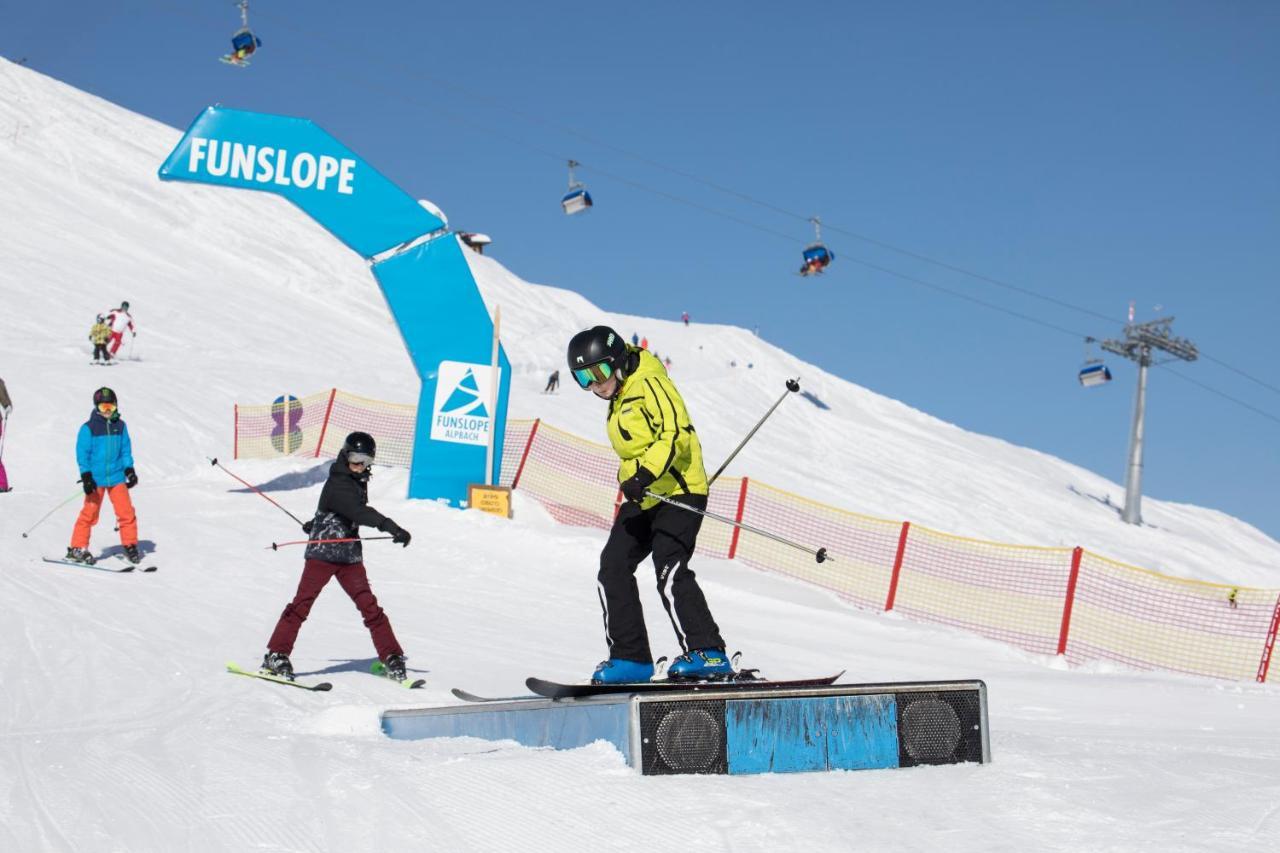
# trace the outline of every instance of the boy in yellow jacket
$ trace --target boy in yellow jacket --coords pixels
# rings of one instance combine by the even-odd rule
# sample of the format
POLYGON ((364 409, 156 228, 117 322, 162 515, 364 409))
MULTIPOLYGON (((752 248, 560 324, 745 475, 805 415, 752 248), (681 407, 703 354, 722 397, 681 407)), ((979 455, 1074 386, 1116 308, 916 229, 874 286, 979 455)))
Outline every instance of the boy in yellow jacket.
POLYGON ((668 667, 669 678, 699 680, 722 678, 733 673, 723 641, 693 571, 688 567, 702 519, 701 514, 659 500, 648 493, 665 497, 699 512, 707 507, 708 486, 700 444, 683 401, 659 360, 645 349, 628 345, 612 328, 598 326, 575 335, 567 348, 568 365, 579 386, 610 402, 606 433, 620 460, 618 478, 626 503, 619 509, 601 558, 598 582, 610 657, 598 665, 591 680, 602 683, 624 683, 650 680, 655 672, 635 576, 637 565, 652 553, 659 594, 684 652, 668 667))
POLYGON ((94 344, 94 361, 98 362, 100 357, 105 364, 110 362, 111 356, 107 349, 106 344, 110 341, 112 333, 110 327, 105 323, 103 315, 98 315, 95 324, 91 327, 89 338, 94 344))

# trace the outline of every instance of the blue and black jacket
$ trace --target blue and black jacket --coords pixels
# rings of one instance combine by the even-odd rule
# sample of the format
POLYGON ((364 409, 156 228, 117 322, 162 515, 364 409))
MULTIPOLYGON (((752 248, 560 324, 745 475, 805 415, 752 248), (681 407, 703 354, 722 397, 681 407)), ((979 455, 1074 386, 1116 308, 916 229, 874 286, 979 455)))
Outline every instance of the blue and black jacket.
MULTIPOLYGON (((328 479, 322 489, 315 516, 304 528, 312 540, 324 540, 354 538, 359 537, 359 526, 374 527, 383 532, 391 532, 395 524, 367 503, 368 481, 371 475, 367 469, 360 473, 353 473, 349 468, 346 450, 341 450, 330 467, 328 479)), ((358 541, 313 543, 306 547, 304 558, 337 564, 353 564, 362 562, 362 543, 358 541)))
POLYGON ((117 410, 108 418, 95 410, 80 428, 76 445, 76 454, 80 472, 90 472, 99 487, 110 487, 125 482, 125 470, 134 466, 128 429, 117 410))

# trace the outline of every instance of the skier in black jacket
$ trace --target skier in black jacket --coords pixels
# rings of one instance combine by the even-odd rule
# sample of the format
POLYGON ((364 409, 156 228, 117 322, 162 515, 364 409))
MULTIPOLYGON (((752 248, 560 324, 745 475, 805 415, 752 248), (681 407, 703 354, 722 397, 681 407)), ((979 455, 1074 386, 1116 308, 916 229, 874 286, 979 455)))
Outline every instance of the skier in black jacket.
POLYGON ((389 620, 370 588, 362 558, 362 545, 357 537, 359 526, 369 526, 392 535, 393 542, 407 547, 412 537, 408 532, 367 504, 367 486, 376 449, 374 438, 365 432, 353 432, 346 438, 322 490, 314 518, 302 527, 313 542, 306 547, 304 569, 295 597, 285 608, 269 641, 260 671, 293 680, 292 664, 289 659, 298 633, 316 599, 329 580, 335 577, 360 611, 388 677, 401 682, 406 678, 404 652, 394 634, 389 620))

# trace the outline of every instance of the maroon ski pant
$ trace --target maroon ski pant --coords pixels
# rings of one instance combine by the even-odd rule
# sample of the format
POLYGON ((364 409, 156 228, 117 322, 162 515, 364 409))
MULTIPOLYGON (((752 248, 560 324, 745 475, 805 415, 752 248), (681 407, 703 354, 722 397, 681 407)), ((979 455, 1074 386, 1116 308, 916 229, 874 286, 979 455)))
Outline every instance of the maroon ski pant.
POLYGON ((378 655, 383 661, 391 654, 403 655, 403 651, 394 634, 389 620, 370 588, 364 563, 338 564, 308 558, 305 564, 295 597, 285 608, 268 643, 268 651, 291 654, 299 631, 318 596, 330 579, 335 577, 361 613, 378 655))

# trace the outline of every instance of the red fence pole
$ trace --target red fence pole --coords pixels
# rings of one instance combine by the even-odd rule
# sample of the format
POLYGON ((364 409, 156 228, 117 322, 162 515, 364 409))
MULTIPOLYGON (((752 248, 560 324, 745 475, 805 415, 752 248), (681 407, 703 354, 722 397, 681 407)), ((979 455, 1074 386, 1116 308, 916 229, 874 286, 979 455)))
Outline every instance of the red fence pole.
POLYGON ((1064 655, 1067 645, 1072 611, 1083 549, 1078 546, 1073 549, 1071 567, 1065 598, 1057 651, 1057 655, 1064 655))
POLYGON ((238 460, 238 404, 234 404, 234 424, 233 429, 234 433, 233 444, 233 458, 238 460))
POLYGON ((315 453, 315 458, 319 457, 327 430, 336 394, 336 387, 331 392, 315 453))
POLYGON ((886 612, 893 609, 894 604, 910 526, 910 521, 904 521, 902 525, 889 587, 885 607, 886 612))
POLYGON ((540 418, 534 420, 534 422, 521 457, 518 467, 511 486, 514 491, 518 486, 519 481, 540 423, 540 418))
MULTIPOLYGON (((743 477, 741 481, 739 498, 736 513, 735 520, 740 524, 742 523, 746 498, 748 490, 748 477, 743 477)), ((727 559, 734 559, 739 539, 741 528, 735 526, 732 534, 730 546, 728 552, 727 559)))
POLYGON ((1273 614, 1256 678, 1257 682, 1266 682, 1270 659, 1280 623, 1280 597, 1278 597, 1273 614))

